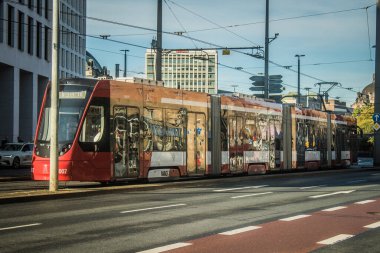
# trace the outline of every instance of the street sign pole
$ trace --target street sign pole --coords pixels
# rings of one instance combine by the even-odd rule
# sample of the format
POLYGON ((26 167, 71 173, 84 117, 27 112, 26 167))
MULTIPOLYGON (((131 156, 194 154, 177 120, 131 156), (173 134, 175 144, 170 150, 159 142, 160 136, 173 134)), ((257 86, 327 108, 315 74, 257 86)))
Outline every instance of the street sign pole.
MULTIPOLYGON (((379 113, 380 111, 380 50, 377 48, 380 48, 380 0, 377 0, 376 11, 376 48, 375 69, 375 112, 379 113)), ((373 153, 374 161, 374 166, 380 166, 380 133, 379 131, 375 131, 374 136, 375 141, 374 146, 374 155, 373 153)))

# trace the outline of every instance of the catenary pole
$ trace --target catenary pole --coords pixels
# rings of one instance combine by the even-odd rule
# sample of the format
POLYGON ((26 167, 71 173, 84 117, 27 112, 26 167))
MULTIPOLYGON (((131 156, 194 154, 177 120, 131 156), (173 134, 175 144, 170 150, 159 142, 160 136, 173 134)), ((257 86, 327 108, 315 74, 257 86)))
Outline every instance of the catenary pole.
POLYGON ((156 81, 162 81, 161 72, 162 66, 161 68, 162 62, 162 0, 158 0, 157 5, 157 35, 156 62, 156 81))
MULTIPOLYGON (((375 113, 380 113, 380 50, 377 49, 380 48, 380 0, 377 0, 376 11, 376 48, 375 69, 375 113)), ((376 166, 380 166, 380 130, 376 131, 375 132, 375 136, 374 157, 374 165, 376 166)))
POLYGON ((264 78, 264 98, 268 99, 269 97, 269 53, 269 0, 266 0, 266 10, 265 29, 265 54, 264 58, 265 63, 264 78))
POLYGON ((52 42, 52 68, 51 91, 51 109, 50 114, 51 116, 50 127, 50 172, 49 191, 54 192, 58 191, 58 108, 59 90, 58 86, 59 60, 59 28, 59 0, 53 0, 53 19, 52 42))

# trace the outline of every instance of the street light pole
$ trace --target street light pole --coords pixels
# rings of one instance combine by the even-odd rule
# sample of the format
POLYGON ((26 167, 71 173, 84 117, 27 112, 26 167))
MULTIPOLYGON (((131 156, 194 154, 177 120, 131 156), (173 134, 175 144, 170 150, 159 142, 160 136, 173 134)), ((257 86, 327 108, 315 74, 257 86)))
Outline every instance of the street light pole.
POLYGON ((124 53, 124 70, 123 77, 126 77, 127 75, 127 52, 129 52, 129 51, 128 49, 124 49, 119 51, 123 51, 124 53))
POLYGON ((58 114, 59 86, 58 80, 59 66, 59 50, 60 46, 59 39, 59 12, 60 0, 53 0, 53 18, 52 51, 52 68, 51 91, 51 108, 50 113, 51 117, 50 128, 50 170, 49 191, 54 192, 58 191, 58 119, 59 121, 58 114))
POLYGON ((310 89, 312 88, 305 88, 305 90, 307 90, 306 106, 308 109, 309 107, 309 99, 310 89))
POLYGON ((264 81, 264 98, 268 99, 269 97, 269 72, 268 74, 269 68, 269 0, 266 0, 266 13, 265 32, 265 54, 264 58, 265 64, 265 71, 264 69, 265 74, 264 81))
POLYGON ((302 55, 297 54, 294 56, 298 58, 298 79, 297 94, 297 104, 300 104, 301 99, 300 88, 300 57, 304 57, 305 55, 302 54, 302 55))
MULTIPOLYGON (((376 27, 376 42, 375 75, 375 91, 374 112, 379 114, 380 110, 380 50, 377 50, 377 48, 380 44, 380 0, 377 0, 376 11, 376 22, 377 26, 376 27)), ((374 166, 380 166, 380 130, 376 131, 375 130, 374 137, 375 142, 374 145, 374 155, 373 153, 374 161, 374 166)))
POLYGON ((162 0, 158 0, 157 3, 157 34, 156 61, 156 81, 162 81, 162 72, 161 74, 162 68, 162 0))

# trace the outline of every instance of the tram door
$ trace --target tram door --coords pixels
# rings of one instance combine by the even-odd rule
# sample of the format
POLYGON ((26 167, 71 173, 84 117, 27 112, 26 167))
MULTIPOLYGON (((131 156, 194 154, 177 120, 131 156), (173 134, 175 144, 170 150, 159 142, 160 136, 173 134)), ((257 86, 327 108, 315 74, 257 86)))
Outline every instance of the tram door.
POLYGON ((114 108, 114 166, 114 177, 137 177, 139 173, 139 139, 140 127, 139 120, 140 116, 139 109, 134 107, 116 106, 114 108))
POLYGON ((189 175, 204 174, 206 166, 206 122, 205 115, 201 113, 188 113, 187 128, 187 170, 189 175))

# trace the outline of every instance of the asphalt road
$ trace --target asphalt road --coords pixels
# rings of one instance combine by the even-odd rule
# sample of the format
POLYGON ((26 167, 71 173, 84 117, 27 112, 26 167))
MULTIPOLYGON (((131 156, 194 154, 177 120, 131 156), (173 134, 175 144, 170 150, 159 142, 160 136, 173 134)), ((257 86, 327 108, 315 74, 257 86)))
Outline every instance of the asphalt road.
POLYGON ((380 252, 378 242, 379 228, 363 228, 364 225, 375 224, 380 220, 380 175, 378 170, 341 170, 333 171, 262 176, 236 177, 181 182, 160 187, 128 191, 120 191, 92 196, 7 204, 2 204, 0 208, 0 252, 163 252, 159 250, 173 248, 172 252, 307 252, 314 250, 321 252, 351 252, 348 250, 362 248, 361 252, 380 252), (342 228, 346 228, 353 237, 331 246, 320 245, 314 238, 330 238, 334 233, 343 234, 342 228), (252 251, 258 244, 260 248, 252 251), (364 201, 362 205, 355 202, 364 201))

